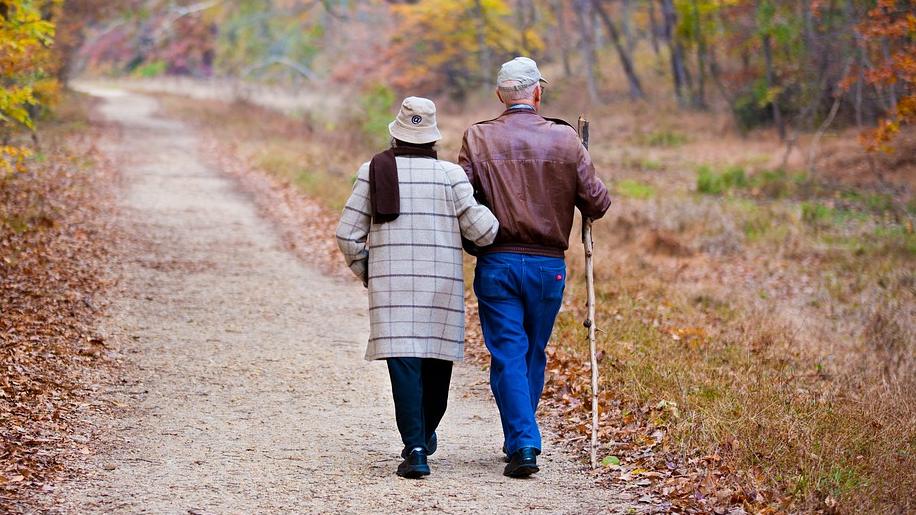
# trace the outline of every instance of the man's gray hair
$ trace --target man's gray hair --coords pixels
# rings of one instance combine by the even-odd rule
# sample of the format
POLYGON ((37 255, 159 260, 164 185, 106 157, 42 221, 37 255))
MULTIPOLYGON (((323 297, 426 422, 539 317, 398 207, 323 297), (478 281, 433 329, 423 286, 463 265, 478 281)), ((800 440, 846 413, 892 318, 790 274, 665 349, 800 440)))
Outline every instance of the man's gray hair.
POLYGON ((516 101, 530 100, 534 98, 535 91, 539 84, 537 82, 525 88, 517 90, 513 89, 514 84, 511 84, 512 80, 506 83, 500 84, 499 88, 500 96, 506 104, 516 101))

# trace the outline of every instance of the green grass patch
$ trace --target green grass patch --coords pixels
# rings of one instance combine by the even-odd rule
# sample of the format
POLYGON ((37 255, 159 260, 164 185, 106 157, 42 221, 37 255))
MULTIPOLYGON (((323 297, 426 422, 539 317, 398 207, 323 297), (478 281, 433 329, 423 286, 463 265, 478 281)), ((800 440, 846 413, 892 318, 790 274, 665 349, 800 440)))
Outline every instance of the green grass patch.
POLYGON ((644 200, 653 197, 655 194, 655 190, 651 185, 638 181, 630 179, 624 179, 617 182, 615 186, 615 189, 619 195, 629 198, 644 200))
POLYGON ((801 214, 801 219, 805 222, 814 225, 818 225, 824 223, 832 218, 832 208, 822 203, 814 201, 805 201, 800 204, 801 214))
POLYGON ((785 236, 785 227, 786 221, 769 205, 762 205, 754 200, 742 198, 729 199, 727 206, 731 215, 741 226, 747 241, 754 242, 766 239, 775 236, 785 236))
POLYGON ((154 78, 165 74, 167 70, 167 62, 160 60, 156 60, 140 65, 133 70, 134 75, 141 78, 154 78))
POLYGON ((803 172, 791 172, 781 169, 774 170, 763 170, 752 175, 749 181, 749 186, 756 195, 771 198, 784 198, 798 195, 809 188, 813 184, 808 175, 803 172))
POLYGON ((743 168, 736 166, 729 167, 721 171, 717 171, 706 165, 702 165, 697 170, 697 192, 710 195, 719 195, 727 193, 733 189, 738 188, 745 188, 748 184, 748 180, 743 168))
POLYGON ((773 228, 772 222, 770 218, 757 216, 757 217, 750 218, 743 223, 742 229, 747 239, 752 242, 760 240, 770 234, 773 228))
POLYGON ((887 254, 894 253, 903 255, 911 258, 916 257, 916 233, 907 227, 902 225, 894 225, 890 226, 879 226, 875 228, 872 235, 880 244, 880 252, 887 254))
POLYGON ((873 192, 852 190, 848 190, 841 193, 840 198, 846 202, 877 214, 893 211, 894 207, 893 197, 886 194, 873 192))
POLYGON ((638 169, 642 171, 663 171, 665 168, 664 164, 660 161, 649 159, 641 159, 638 163, 638 169))
POLYGON ((621 161, 624 168, 647 172, 656 172, 665 170, 665 166, 663 162, 647 158, 630 158, 626 157, 621 161))
POLYGON ((657 130, 642 135, 639 140, 640 144, 653 147, 665 147, 670 148, 679 147, 687 143, 688 139, 686 135, 682 133, 670 130, 657 130))
POLYGON ((704 194, 715 195, 729 194, 741 190, 752 196, 776 199, 794 197, 808 198, 821 193, 817 184, 805 173, 789 171, 780 169, 758 171, 752 175, 745 172, 743 167, 735 165, 717 169, 706 164, 697 168, 697 191, 704 194))
POLYGON ((835 207, 825 202, 815 201, 803 201, 799 204, 801 212, 801 219, 808 224, 815 227, 823 228, 831 226, 836 226, 851 222, 865 222, 870 218, 868 213, 851 209, 844 207, 835 207))

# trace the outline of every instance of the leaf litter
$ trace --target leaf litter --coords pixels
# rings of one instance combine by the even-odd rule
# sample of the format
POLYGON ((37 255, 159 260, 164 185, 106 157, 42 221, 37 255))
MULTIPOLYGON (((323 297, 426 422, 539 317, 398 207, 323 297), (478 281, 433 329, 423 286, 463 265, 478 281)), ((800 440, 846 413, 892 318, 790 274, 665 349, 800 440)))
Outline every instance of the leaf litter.
POLYGON ((92 429, 81 422, 81 415, 90 410, 108 410, 112 407, 94 402, 92 397, 113 363, 108 340, 96 332, 96 322, 105 310, 104 292, 112 283, 105 271, 114 233, 109 223, 114 172, 95 150, 92 131, 61 131, 52 125, 45 139, 44 159, 32 161, 25 171, 0 179, 0 387, 0 505, 11 511, 25 510, 25 499, 31 494, 50 491, 50 482, 68 474, 67 460, 92 452, 92 429))

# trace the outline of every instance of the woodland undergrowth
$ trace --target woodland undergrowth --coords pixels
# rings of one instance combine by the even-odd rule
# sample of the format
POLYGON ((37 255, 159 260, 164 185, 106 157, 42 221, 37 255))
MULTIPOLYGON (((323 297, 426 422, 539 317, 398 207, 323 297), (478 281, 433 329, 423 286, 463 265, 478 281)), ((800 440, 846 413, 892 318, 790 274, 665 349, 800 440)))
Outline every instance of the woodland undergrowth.
MULTIPOLYGON (((664 501, 654 509, 690 513, 725 513, 740 508, 751 512, 902 513, 916 505, 913 469, 916 464, 916 391, 912 380, 914 341, 913 213, 906 187, 876 181, 852 182, 830 169, 800 180, 801 173, 766 170, 771 161, 758 153, 780 153, 779 143, 749 145, 740 139, 717 143, 719 135, 667 120, 663 114, 649 118, 640 106, 630 116, 659 120, 657 126, 638 125, 633 134, 603 134, 600 125, 592 136, 620 142, 610 151, 595 150, 592 155, 618 200, 605 220, 596 225, 601 418, 599 475, 610 483, 652 491, 664 501), (733 156, 735 144, 747 144, 740 174, 732 168, 726 180, 717 161, 699 166, 683 157, 696 154, 733 156)), ((209 130, 209 135, 253 166, 337 211, 348 194, 355 169, 376 150, 360 139, 360 120, 347 120, 330 132, 306 117, 292 118, 247 104, 224 104, 163 97, 167 111, 209 130)), ((567 260, 570 272, 566 298, 549 352, 549 375, 542 412, 572 450, 587 460, 590 408, 587 344, 581 322, 584 315, 583 261, 575 230, 567 260)), ((468 350, 473 360, 487 361, 469 292, 468 350)), ((471 112, 442 116, 451 131, 482 116, 471 112)), ((698 113, 684 118, 699 127, 718 126, 698 113)), ((618 129, 629 124, 607 112, 606 125, 618 129)), ((458 151, 453 140, 439 152, 447 159, 458 151)), ((907 176, 895 168, 887 175, 907 176)))

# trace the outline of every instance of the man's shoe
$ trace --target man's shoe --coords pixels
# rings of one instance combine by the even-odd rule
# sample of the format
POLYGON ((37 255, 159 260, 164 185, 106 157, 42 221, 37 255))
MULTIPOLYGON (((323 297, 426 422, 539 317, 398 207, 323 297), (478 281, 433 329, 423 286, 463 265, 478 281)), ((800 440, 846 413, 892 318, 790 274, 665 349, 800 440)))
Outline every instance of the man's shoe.
POLYGON ((518 478, 525 478, 539 471, 536 457, 538 452, 536 448, 532 447, 524 447, 514 452, 511 456, 504 470, 504 475, 509 477, 518 478))
POLYGON ((423 448, 418 447, 411 450, 409 454, 398 467, 397 471, 397 475, 402 477, 414 479, 422 477, 430 474, 430 470, 427 460, 427 455, 423 448))
POLYGON ((501 450, 503 454, 503 462, 508 463, 510 460, 509 454, 505 444, 504 444, 501 449, 501 450))

